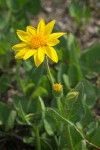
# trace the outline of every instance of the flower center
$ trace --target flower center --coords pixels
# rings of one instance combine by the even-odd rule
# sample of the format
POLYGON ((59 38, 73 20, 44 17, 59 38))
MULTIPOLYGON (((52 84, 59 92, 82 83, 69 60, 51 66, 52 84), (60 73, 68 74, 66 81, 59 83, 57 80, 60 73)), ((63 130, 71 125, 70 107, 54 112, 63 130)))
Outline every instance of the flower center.
POLYGON ((45 45, 46 44, 46 40, 45 36, 40 35, 37 35, 33 36, 29 44, 32 49, 36 49, 45 45))

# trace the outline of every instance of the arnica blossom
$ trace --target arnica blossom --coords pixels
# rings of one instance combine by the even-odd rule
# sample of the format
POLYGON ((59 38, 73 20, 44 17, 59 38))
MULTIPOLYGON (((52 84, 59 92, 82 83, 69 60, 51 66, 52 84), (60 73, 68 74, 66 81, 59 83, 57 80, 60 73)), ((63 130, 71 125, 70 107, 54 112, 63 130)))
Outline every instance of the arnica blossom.
POLYGON ((60 83, 57 83, 53 84, 53 88, 52 86, 54 96, 57 97, 61 97, 63 93, 63 87, 60 83))
POLYGON ((62 85, 59 83, 55 83, 53 86, 53 90, 57 92, 61 92, 62 90, 62 85))
POLYGON ((22 59, 27 60, 29 57, 34 56, 35 65, 38 67, 44 60, 46 54, 51 60, 52 60, 57 63, 58 62, 58 58, 57 54, 55 50, 52 46, 53 46, 57 45, 60 41, 57 39, 66 33, 61 32, 53 33, 51 33, 53 29, 55 22, 55 20, 54 20, 50 22, 46 25, 44 19, 41 19, 37 27, 37 29, 31 26, 27 26, 26 29, 26 31, 18 30, 17 29, 17 34, 20 39, 22 42, 13 46, 12 48, 13 50, 17 50, 20 51, 16 54, 15 58, 18 59, 22 59))

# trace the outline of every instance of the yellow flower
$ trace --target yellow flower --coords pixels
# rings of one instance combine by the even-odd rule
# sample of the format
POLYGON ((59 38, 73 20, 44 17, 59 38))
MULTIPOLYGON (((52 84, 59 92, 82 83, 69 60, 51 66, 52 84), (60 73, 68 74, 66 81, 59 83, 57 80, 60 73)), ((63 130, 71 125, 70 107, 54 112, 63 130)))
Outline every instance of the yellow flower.
POLYGON ((52 46, 53 46, 57 45, 60 41, 57 39, 61 36, 65 34, 66 33, 61 32, 55 33, 51 33, 53 29, 55 22, 55 20, 54 20, 50 22, 46 25, 44 21, 44 19, 41 19, 38 25, 37 30, 33 27, 31 26, 27 26, 26 31, 26 32, 21 30, 17 30, 17 34, 20 39, 22 42, 13 46, 12 48, 13 50, 17 50, 20 51, 16 54, 15 58, 18 59, 23 59, 25 60, 32 56, 34 56, 35 65, 38 67, 44 60, 46 54, 51 60, 52 60, 57 63, 58 62, 58 58, 57 54, 55 50, 52 46))
POLYGON ((59 83, 55 83, 53 86, 53 90, 56 92, 62 92, 62 85, 59 83))
POLYGON ((54 96, 57 97, 61 97, 63 93, 63 88, 61 84, 60 83, 57 83, 53 84, 53 88, 52 86, 54 96))

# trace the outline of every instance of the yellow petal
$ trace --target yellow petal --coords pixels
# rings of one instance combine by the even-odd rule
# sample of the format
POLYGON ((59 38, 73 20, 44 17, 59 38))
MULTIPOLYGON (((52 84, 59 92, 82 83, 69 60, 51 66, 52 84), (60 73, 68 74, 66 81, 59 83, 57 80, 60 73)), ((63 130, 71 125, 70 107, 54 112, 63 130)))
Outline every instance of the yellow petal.
POLYGON ((29 49, 22 49, 24 50, 19 50, 21 51, 17 53, 15 57, 16 59, 20 59, 23 58, 23 57, 26 53, 28 50, 29 49))
POLYGON ((60 41, 57 39, 48 39, 46 44, 49 46, 53 46, 57 45, 60 41))
POLYGON ((35 28, 31 26, 27 26, 26 31, 31 35, 35 35, 36 33, 36 29, 35 28))
POLYGON ((45 26, 45 35, 48 35, 52 32, 54 25, 56 21, 54 20, 50 22, 45 26))
POLYGON ((44 54, 45 51, 46 50, 40 47, 38 50, 38 57, 41 62, 43 62, 44 61, 45 53, 44 54))
POLYGON ((20 50, 26 47, 28 45, 26 43, 22 42, 18 44, 17 44, 12 47, 13 50, 20 50))
POLYGON ((23 59, 26 60, 27 59, 36 53, 37 50, 30 50, 24 55, 23 59))
POLYGON ((17 30, 17 34, 20 39, 24 42, 29 42, 31 37, 29 35, 27 32, 21 30, 17 30))
POLYGON ((47 46, 46 48, 45 46, 45 52, 47 56, 55 62, 57 63, 58 61, 58 57, 56 52, 54 48, 52 47, 47 46))
POLYGON ((37 34, 44 34, 45 24, 44 19, 41 19, 38 25, 37 30, 37 34))
POLYGON ((35 64, 37 67, 42 63, 39 59, 38 57, 38 53, 35 53, 34 56, 34 60, 35 64))
POLYGON ((60 37, 66 34, 67 33, 61 32, 57 32, 59 33, 54 33, 50 34, 49 38, 51 39, 55 39, 60 37))

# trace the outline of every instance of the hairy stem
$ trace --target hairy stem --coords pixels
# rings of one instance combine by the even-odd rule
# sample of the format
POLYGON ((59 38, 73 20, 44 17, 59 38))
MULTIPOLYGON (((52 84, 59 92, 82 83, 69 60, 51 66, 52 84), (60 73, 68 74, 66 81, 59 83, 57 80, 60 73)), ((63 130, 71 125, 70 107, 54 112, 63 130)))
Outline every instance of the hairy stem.
POLYGON ((68 123, 67 127, 69 139, 70 145, 71 150, 74 150, 73 143, 71 135, 70 128, 69 124, 68 123))
POLYGON ((46 61, 47 71, 48 77, 50 81, 52 86, 53 86, 54 83, 50 70, 48 63, 48 58, 46 56, 46 61))
POLYGON ((47 110, 49 110, 53 112, 58 116, 64 121, 68 124, 74 127, 76 130, 86 142, 87 143, 92 146, 98 149, 99 150, 100 150, 100 147, 99 147, 87 140, 83 134, 84 133, 80 133, 82 132, 73 124, 75 123, 73 123, 67 119, 62 116, 57 112, 53 109, 51 108, 47 108, 47 110))
POLYGON ((37 150, 41 150, 41 146, 40 141, 39 131, 38 127, 33 128, 35 129, 36 138, 37 146, 37 150))

